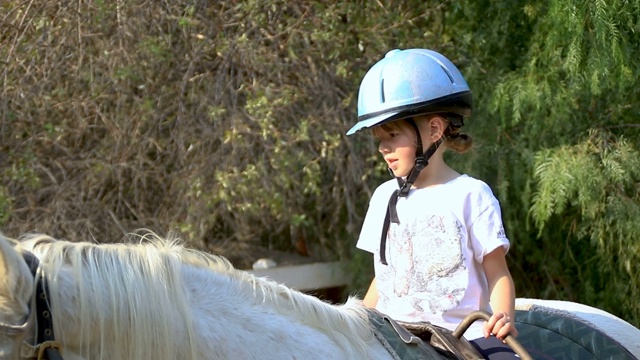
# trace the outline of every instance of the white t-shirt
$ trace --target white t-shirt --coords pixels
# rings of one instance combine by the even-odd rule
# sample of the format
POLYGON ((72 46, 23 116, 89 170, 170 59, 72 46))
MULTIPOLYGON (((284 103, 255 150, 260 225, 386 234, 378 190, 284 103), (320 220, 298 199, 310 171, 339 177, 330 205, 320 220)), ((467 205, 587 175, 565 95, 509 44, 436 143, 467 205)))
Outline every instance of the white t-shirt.
MULTIPOLYGON (((397 210, 400 224, 390 223, 386 243, 386 258, 388 265, 381 264, 379 249, 382 229, 390 196, 399 187, 395 178, 380 185, 372 196, 357 245, 361 249, 373 253, 377 286, 379 297, 376 308, 394 319, 413 322, 424 321, 451 329, 455 328, 465 316, 476 310, 490 311, 488 286, 482 265, 484 256, 501 246, 508 252, 510 243, 505 234, 499 203, 486 183, 466 175, 462 175, 444 184, 422 189, 412 189, 406 197, 397 199, 397 210)), ((476 321, 463 336, 472 339, 481 337, 482 321, 476 321)))

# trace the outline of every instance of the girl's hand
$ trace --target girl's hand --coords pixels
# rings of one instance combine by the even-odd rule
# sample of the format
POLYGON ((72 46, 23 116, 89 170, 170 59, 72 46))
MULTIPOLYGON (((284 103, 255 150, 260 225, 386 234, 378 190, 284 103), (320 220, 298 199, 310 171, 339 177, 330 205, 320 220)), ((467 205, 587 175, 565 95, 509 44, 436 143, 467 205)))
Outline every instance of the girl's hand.
POLYGON ((489 320, 484 323, 483 330, 483 334, 486 339, 491 335, 495 335, 498 339, 503 340, 509 334, 515 337, 519 334, 518 333, 512 320, 507 313, 503 312, 496 312, 491 316, 489 320))

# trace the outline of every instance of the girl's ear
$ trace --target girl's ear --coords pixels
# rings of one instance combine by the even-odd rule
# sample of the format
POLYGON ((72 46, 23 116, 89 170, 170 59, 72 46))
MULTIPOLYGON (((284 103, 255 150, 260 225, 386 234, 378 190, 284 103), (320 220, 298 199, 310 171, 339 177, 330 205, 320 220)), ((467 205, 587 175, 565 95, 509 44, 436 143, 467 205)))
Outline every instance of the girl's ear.
POLYGON ((441 116, 437 115, 432 117, 429 121, 429 135, 430 133, 429 139, 432 143, 440 139, 444 136, 444 133, 448 124, 447 120, 441 116))

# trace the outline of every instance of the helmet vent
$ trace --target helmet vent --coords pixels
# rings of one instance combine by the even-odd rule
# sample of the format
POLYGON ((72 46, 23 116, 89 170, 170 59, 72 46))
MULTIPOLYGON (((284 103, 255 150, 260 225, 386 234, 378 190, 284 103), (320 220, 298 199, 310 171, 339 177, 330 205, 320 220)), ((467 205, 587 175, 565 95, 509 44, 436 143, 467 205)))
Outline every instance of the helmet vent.
POLYGON ((382 103, 386 102, 384 88, 384 78, 383 80, 382 78, 380 87, 381 93, 381 101, 382 103))
POLYGON ((444 66, 441 63, 440 66, 447 76, 448 76, 451 83, 455 83, 455 82, 452 75, 448 69, 444 66))

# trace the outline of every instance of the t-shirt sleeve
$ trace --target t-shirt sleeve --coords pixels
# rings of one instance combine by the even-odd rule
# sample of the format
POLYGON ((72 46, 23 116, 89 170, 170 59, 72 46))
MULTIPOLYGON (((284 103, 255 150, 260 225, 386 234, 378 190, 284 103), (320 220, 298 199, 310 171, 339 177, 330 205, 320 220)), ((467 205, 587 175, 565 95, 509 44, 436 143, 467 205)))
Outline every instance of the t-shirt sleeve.
POLYGON ((473 221, 469 229, 469 235, 474 251, 474 257, 477 262, 482 263, 484 256, 490 253, 502 245, 506 255, 510 247, 510 242, 506 235, 501 215, 501 211, 499 202, 495 197, 488 186, 484 185, 479 195, 477 206, 478 214, 473 221))
POLYGON ((371 198, 368 209, 367 211, 356 247, 371 253, 375 253, 379 251, 380 240, 384 221, 386 214, 388 202, 391 195, 397 187, 387 182, 378 187, 371 198))

